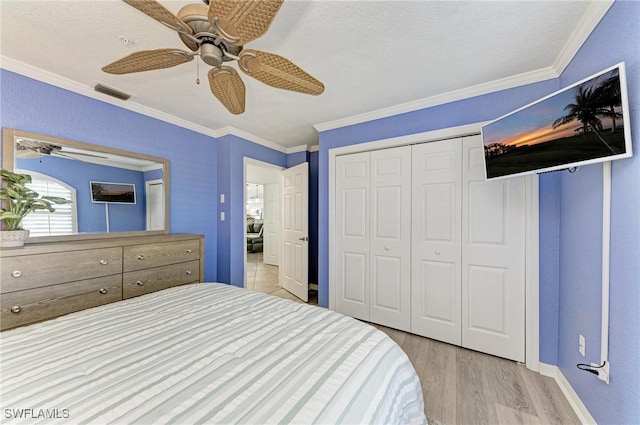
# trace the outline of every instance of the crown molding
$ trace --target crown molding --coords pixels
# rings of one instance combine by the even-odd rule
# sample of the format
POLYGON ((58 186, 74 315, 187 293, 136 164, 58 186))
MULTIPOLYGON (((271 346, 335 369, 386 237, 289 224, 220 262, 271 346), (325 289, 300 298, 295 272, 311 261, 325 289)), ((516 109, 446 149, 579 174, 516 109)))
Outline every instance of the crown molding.
POLYGON ((217 130, 215 130, 215 137, 218 138, 229 135, 232 135, 277 151, 286 154, 290 154, 311 150, 307 145, 302 145, 291 147, 285 147, 272 142, 255 135, 231 126, 227 126, 217 130))
POLYGON ((374 120, 381 119, 461 100, 494 92, 517 87, 523 85, 559 77, 552 67, 542 69, 520 74, 489 82, 409 102, 357 115, 319 124, 315 124, 314 128, 320 132, 348 126, 374 120))
POLYGON ((291 154, 301 152, 307 152, 309 149, 307 145, 298 145, 300 146, 289 147, 291 148, 286 148, 286 152, 287 154, 291 154))
POLYGON ((561 75, 592 32, 613 4, 614 0, 602 0, 591 2, 582 18, 578 24, 574 29, 567 42, 554 62, 553 67, 559 75, 561 75))
POLYGON ((237 128, 231 126, 227 126, 220 129, 214 131, 215 136, 213 137, 219 138, 224 136, 231 135, 242 138, 243 139, 286 154, 288 149, 282 146, 260 137, 253 134, 237 128))
POLYGON ((326 131, 402 114, 478 96, 559 77, 614 2, 613 0, 592 1, 552 66, 461 89, 389 107, 314 125, 318 132, 326 131))

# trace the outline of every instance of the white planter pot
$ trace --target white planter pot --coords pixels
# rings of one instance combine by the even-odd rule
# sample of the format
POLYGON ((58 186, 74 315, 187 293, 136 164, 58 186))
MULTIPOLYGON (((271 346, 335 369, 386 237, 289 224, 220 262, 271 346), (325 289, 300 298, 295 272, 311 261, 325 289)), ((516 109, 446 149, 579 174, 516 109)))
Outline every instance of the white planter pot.
POLYGON ((29 235, 29 230, 4 230, 0 232, 0 247, 4 248, 7 247, 19 247, 23 246, 25 241, 29 235))

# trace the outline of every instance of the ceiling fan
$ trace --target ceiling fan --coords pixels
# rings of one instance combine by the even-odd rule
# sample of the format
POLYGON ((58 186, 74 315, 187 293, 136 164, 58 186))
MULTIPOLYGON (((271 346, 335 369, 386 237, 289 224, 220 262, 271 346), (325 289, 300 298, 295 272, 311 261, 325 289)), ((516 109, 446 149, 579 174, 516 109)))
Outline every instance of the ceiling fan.
POLYGON ((63 150, 64 147, 32 139, 22 138, 17 140, 15 146, 15 154, 16 158, 24 159, 39 158, 44 155, 57 156, 72 159, 79 159, 77 156, 98 158, 103 159, 107 159, 107 157, 81 152, 63 150))
POLYGON ((245 109, 245 85, 236 70, 223 62, 235 60, 244 73, 272 87, 319 96, 324 90, 323 84, 287 59, 275 54, 244 48, 245 44, 264 35, 285 0, 203 0, 205 4, 190 4, 182 7, 176 16, 155 0, 122 0, 128 4, 177 32, 181 40, 191 51, 169 48, 141 51, 133 53, 103 67, 102 71, 113 74, 125 74, 173 67, 191 61, 197 56, 212 67, 207 74, 212 94, 233 114, 242 114, 245 109))

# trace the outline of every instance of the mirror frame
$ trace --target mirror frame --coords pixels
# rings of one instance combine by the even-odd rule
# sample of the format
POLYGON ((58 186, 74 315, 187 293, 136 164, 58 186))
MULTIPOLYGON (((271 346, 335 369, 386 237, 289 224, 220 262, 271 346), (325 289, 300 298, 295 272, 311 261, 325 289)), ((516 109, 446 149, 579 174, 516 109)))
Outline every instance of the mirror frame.
POLYGON ((25 243, 55 242, 91 239, 100 239, 150 235, 165 234, 170 233, 169 225, 170 221, 169 213, 170 209, 170 180, 169 159, 157 157, 76 141, 10 128, 2 128, 2 167, 10 171, 14 171, 15 161, 14 155, 15 137, 31 138, 69 147, 90 150, 100 153, 113 154, 162 163, 163 173, 164 197, 165 201, 164 210, 164 230, 152 230, 105 233, 86 233, 70 235, 30 237, 25 243))

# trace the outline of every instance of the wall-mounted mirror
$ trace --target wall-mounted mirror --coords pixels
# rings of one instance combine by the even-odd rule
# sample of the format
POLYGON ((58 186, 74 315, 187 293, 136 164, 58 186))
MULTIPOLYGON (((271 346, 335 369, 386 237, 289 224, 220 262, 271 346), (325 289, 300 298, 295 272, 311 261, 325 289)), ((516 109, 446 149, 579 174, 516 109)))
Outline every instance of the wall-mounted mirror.
POLYGON ((46 212, 29 214, 21 226, 30 231, 29 242, 132 235, 169 232, 169 162, 165 159, 13 129, 4 128, 2 134, 3 168, 33 175, 33 187, 38 193, 64 197, 73 200, 71 204, 55 206, 56 212, 52 214, 46 212))

